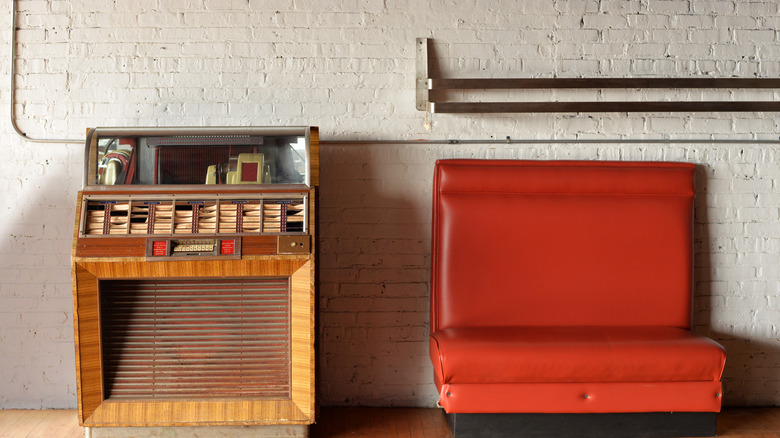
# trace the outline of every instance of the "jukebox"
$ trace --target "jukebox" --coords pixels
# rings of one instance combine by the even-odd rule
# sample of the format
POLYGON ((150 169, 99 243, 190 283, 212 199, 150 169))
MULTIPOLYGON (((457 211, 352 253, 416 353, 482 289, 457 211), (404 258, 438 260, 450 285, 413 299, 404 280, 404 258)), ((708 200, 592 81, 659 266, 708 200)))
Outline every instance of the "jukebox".
POLYGON ((314 320, 316 203, 318 180, 318 132, 315 127, 238 128, 95 128, 87 132, 84 189, 79 192, 72 255, 72 265, 79 424, 89 427, 169 426, 307 425, 314 421, 314 320))

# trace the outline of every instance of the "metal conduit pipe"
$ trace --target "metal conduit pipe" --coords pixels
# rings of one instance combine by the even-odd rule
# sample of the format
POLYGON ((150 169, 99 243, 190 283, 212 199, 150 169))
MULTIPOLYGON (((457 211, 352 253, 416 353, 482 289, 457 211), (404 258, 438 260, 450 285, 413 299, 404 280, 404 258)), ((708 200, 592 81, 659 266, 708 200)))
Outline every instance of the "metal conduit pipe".
MULTIPOLYGON (((323 145, 350 144, 379 145, 437 144, 446 145, 479 144, 557 144, 562 145, 573 144, 780 144, 780 139, 768 140, 735 139, 731 140, 723 139, 516 139, 508 137, 504 140, 494 139, 472 139, 394 140, 357 139, 351 140, 340 140, 336 139, 319 141, 323 145)), ((16 119, 15 99, 16 95, 16 58, 17 0, 11 0, 12 14, 10 46, 10 118, 11 124, 16 134, 26 141, 36 143, 84 143, 86 139, 78 139, 34 138, 30 137, 18 127, 16 119)))
POLYGON ((565 145, 596 144, 735 144, 780 144, 780 140, 768 139, 758 139, 754 140, 744 139, 735 139, 731 140, 725 139, 508 139, 504 140, 490 139, 464 139, 408 140, 337 140, 320 140, 320 145, 357 144, 374 145, 402 145, 413 144, 428 145, 447 144, 451 145, 466 144, 526 144, 530 145, 543 144, 565 145))
POLYGON ((11 124, 16 134, 28 142, 41 143, 84 143, 85 139, 38 139, 29 137, 18 127, 15 114, 16 80, 16 44, 17 22, 17 0, 12 0, 11 4, 12 10, 11 32, 10 45, 10 70, 9 74, 10 78, 10 118, 11 124))

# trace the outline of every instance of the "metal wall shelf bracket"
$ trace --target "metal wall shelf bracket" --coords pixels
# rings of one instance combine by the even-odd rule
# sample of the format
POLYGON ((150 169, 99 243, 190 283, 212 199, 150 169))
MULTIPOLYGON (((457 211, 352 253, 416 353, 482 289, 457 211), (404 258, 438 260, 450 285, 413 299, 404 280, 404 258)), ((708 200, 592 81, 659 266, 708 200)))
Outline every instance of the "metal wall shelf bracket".
POLYGON ((429 38, 416 38, 416 49, 416 106, 418 110, 439 113, 546 113, 579 112, 780 112, 780 100, 741 100, 685 101, 674 100, 652 101, 643 100, 631 101, 558 101, 498 102, 437 100, 439 92, 451 90, 522 90, 547 89, 551 90, 566 89, 638 89, 780 89, 780 78, 550 78, 523 79, 519 78, 474 78, 462 79, 429 77, 429 38))
POLYGON ((416 38, 416 109, 422 111, 427 111, 427 104, 429 100, 429 68, 428 45, 428 38, 416 38))

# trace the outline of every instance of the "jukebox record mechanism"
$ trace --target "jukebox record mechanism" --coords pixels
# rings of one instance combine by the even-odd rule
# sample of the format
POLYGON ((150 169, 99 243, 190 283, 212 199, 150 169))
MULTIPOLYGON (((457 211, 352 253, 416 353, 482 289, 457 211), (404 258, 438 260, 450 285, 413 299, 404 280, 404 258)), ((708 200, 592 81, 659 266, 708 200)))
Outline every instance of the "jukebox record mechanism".
POLYGON ((120 199, 107 200, 97 200, 88 195, 84 197, 85 213, 80 226, 81 234, 85 237, 112 235, 183 234, 274 234, 303 233, 307 232, 306 221, 308 214, 306 207, 308 194, 296 198, 273 199, 263 198, 189 200, 173 199, 149 200, 120 199))

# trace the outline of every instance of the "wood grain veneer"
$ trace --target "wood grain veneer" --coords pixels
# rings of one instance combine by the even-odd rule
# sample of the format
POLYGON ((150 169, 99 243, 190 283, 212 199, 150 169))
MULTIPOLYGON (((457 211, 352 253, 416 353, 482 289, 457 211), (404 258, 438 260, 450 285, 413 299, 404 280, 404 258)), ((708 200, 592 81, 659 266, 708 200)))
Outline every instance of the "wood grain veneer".
POLYGON ((310 136, 310 186, 315 187, 319 186, 319 131, 317 127, 311 127, 309 132, 310 136))
MULTIPOLYGON (((316 410, 315 387, 315 320, 316 188, 319 183, 319 132, 315 126, 308 130, 310 150, 310 185, 277 185, 270 190, 241 186, 96 186, 94 170, 87 175, 87 188, 78 195, 72 252, 72 273, 77 374, 78 421, 81 425, 93 427, 224 425, 301 425, 314 423, 316 410), (100 297, 101 280, 117 280, 159 278, 177 279, 242 278, 288 277, 290 285, 290 396, 285 399, 258 398, 138 399, 110 399, 104 390, 103 361, 101 346, 101 319, 111 315, 101 315, 100 297), (283 198, 289 194, 300 194, 309 189, 309 220, 308 227, 311 249, 307 254, 293 255, 277 254, 277 235, 241 235, 242 259, 227 259, 145 260, 146 244, 149 239, 177 237, 189 239, 218 237, 213 234, 189 235, 99 235, 79 237, 84 195, 93 195, 98 199, 111 199, 115 197, 145 197, 151 195, 194 200, 205 196, 217 198, 234 199, 243 194, 283 198)), ((88 161, 96 162, 96 135, 90 138, 88 161)))
POLYGON ((150 426, 246 424, 310 424, 314 419, 314 301, 313 264, 309 256, 277 256, 251 260, 233 260, 146 262, 141 260, 123 261, 75 261, 74 319, 76 325, 78 394, 80 424, 87 426, 150 426), (104 398, 101 372, 99 296, 99 279, 147 278, 258 277, 264 276, 283 276, 291 278, 291 326, 292 380, 290 400, 233 399, 186 401, 143 400, 115 401, 104 398))

